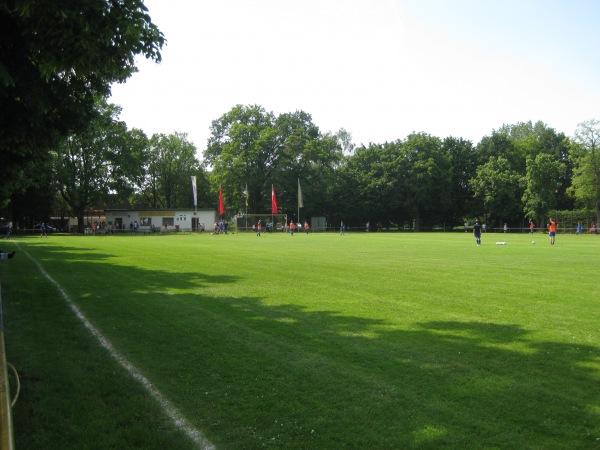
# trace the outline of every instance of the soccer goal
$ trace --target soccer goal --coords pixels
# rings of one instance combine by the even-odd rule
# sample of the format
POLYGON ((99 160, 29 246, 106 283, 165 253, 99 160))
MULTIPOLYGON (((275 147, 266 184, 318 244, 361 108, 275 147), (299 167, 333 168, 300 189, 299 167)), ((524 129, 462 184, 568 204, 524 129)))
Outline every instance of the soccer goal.
POLYGON ((251 231, 255 230, 259 221, 262 223, 262 231, 265 232, 286 231, 287 227, 287 214, 248 214, 237 218, 236 224, 239 231, 251 231))

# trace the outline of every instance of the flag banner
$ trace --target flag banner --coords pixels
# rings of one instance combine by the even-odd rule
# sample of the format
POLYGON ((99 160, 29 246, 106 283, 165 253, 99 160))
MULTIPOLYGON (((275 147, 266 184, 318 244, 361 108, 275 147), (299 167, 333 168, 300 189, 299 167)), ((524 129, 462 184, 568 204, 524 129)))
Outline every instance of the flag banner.
POLYGON ((304 206, 303 198, 299 178, 298 179, 298 208, 303 208, 304 206))
POLYGON ((191 176, 191 182, 192 186, 193 196, 194 207, 197 207, 197 191, 196 176, 191 176))
POLYGON ((247 184, 246 182, 246 186, 244 192, 243 190, 243 194, 245 198, 246 207, 248 207, 248 200, 249 194, 247 184))
POLYGON ((278 213, 278 209, 275 192, 274 187, 274 185, 272 185, 272 214, 276 214, 278 213))
POLYGON ((223 198, 222 187, 220 187, 219 198, 219 214, 222 215, 224 214, 224 205, 223 198))

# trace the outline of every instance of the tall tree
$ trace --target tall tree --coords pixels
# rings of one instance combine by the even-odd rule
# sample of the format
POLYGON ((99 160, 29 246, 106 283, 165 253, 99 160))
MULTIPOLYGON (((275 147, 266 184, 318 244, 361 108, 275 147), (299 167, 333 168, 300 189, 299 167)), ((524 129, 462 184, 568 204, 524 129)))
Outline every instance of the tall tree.
POLYGON ((499 227, 507 220, 517 220, 521 207, 520 200, 522 196, 521 177, 516 171, 512 169, 508 161, 502 157, 492 158, 487 162, 477 168, 476 176, 470 180, 470 184, 474 192, 474 196, 483 202, 484 209, 483 213, 485 217, 490 219, 491 223, 496 223, 499 227))
POLYGON ((206 189, 206 177, 196 156, 196 148, 193 143, 189 141, 186 133, 176 133, 168 135, 154 134, 150 140, 148 152, 148 162, 145 172, 145 179, 139 191, 146 204, 155 209, 164 208, 188 208, 193 206, 193 199, 190 180, 192 175, 197 176, 197 181, 200 205, 211 206, 208 202, 210 197, 206 189))
POLYGON ((449 223, 461 223, 463 218, 477 216, 477 208, 469 180, 475 176, 478 161, 478 157, 472 142, 461 138, 448 137, 442 141, 442 149, 447 154, 450 159, 451 169, 451 180, 448 219, 449 223))
POLYGON ((399 140, 381 145, 371 143, 368 147, 360 146, 341 168, 340 185, 336 190, 338 202, 341 205, 335 220, 343 220, 347 223, 361 226, 367 222, 387 224, 414 224, 417 230, 423 225, 433 225, 443 223, 449 211, 451 172, 450 157, 442 150, 441 141, 437 138, 424 133, 412 134, 404 141, 399 140))
POLYGON ((278 202, 282 210, 288 213, 297 220, 302 219, 296 217, 297 211, 297 179, 302 179, 304 188, 305 207, 301 212, 305 217, 314 213, 326 215, 331 207, 331 193, 335 175, 335 170, 342 156, 341 149, 338 139, 330 133, 321 134, 318 127, 312 122, 312 117, 304 111, 297 111, 293 113, 285 113, 278 116, 275 122, 278 140, 281 144, 282 157, 278 159, 276 175, 273 179, 279 187, 278 194, 278 202))
MULTIPOLYGON (((566 167, 561 176, 560 183, 561 188, 556 192, 554 196, 556 200, 556 208, 563 209, 571 209, 573 206, 573 201, 564 188, 571 185, 572 175, 572 162, 569 157, 569 149, 567 145, 567 140, 564 133, 557 133, 556 130, 550 127, 540 120, 534 124, 530 121, 525 123, 519 123, 515 125, 506 125, 502 128, 513 140, 517 154, 524 156, 526 160, 534 159, 540 154, 546 154, 551 156, 554 160, 563 164, 566 167)), ((526 176, 525 172, 521 175, 526 176)))
POLYGON ((574 139, 575 143, 579 148, 574 151, 575 166, 572 187, 572 191, 575 197, 579 202, 595 209, 596 213, 596 223, 600 223, 600 121, 594 119, 580 123, 576 131, 574 139))
POLYGON ((335 135, 341 147, 344 156, 351 156, 354 152, 356 147, 352 139, 352 134, 342 127, 335 135))
POLYGON ((163 35, 151 21, 142 0, 82 0, 75 2, 58 2, 51 0, 8 0, 0 4, 0 28, 2 32, 0 43, 0 166, 4 170, 0 183, 0 203, 5 202, 10 192, 19 187, 25 187, 30 180, 19 171, 31 160, 41 159, 69 134, 83 131, 95 114, 95 98, 109 96, 111 83, 124 82, 135 70, 135 56, 140 55, 157 61, 161 59, 160 50, 164 42, 163 35))
POLYGON ((21 185, 27 187, 13 191, 10 204, 10 216, 12 220, 14 228, 19 229, 33 228, 38 224, 42 222, 48 222, 53 212, 54 201, 57 196, 56 184, 53 179, 54 173, 47 168, 51 166, 51 162, 50 153, 48 156, 42 159, 30 161, 27 166, 21 173, 28 178, 28 182, 21 185))
POLYGON ((534 158, 530 157, 527 161, 527 172, 524 180, 525 190, 522 198, 524 206, 523 210, 528 217, 535 220, 538 224, 543 223, 548 211, 555 208, 557 204, 557 193, 562 186, 561 179, 565 171, 565 165, 548 154, 540 153, 534 158))
POLYGON ((477 151, 480 157, 478 165, 484 164, 494 158, 502 157, 509 165, 512 170, 522 175, 525 173, 525 166, 526 156, 516 144, 515 139, 510 134, 508 129, 504 128, 493 132, 491 136, 484 136, 477 146, 477 151))
POLYGON ((85 210, 101 200, 105 200, 111 197, 125 198, 132 193, 132 178, 138 177, 143 165, 140 152, 131 150, 131 139, 125 123, 117 120, 120 108, 100 101, 97 108, 100 113, 82 132, 70 136, 56 149, 54 168, 55 178, 60 194, 78 220, 78 231, 83 232, 85 226, 84 221, 85 210))
POLYGON ((348 157, 339 169, 338 182, 334 189, 335 208, 330 216, 331 220, 336 223, 342 221, 351 226, 363 225, 368 221, 381 222, 385 224, 399 220, 401 200, 398 185, 400 179, 392 164, 399 156, 400 141, 381 145, 371 143, 368 147, 362 146, 358 147, 354 153, 348 157))
POLYGON ((402 173, 403 179, 404 207, 414 221, 416 231, 420 229, 421 224, 431 225, 442 224, 449 215, 451 177, 451 162, 448 154, 443 152, 440 139, 424 133, 410 134, 401 147, 403 169, 402 173))
POLYGON ((293 215, 297 210, 297 181, 300 177, 304 181, 303 188, 307 209, 303 213, 319 204, 325 205, 324 197, 318 198, 319 193, 323 194, 324 190, 313 188, 317 186, 325 187, 324 178, 330 177, 341 156, 341 149, 335 137, 321 134, 309 114, 302 111, 282 114, 276 117, 259 106, 246 106, 238 105, 212 123, 207 149, 204 154, 206 164, 212 167, 214 192, 222 185, 227 211, 234 212, 245 210, 245 199, 241 192, 248 186, 248 212, 262 213, 270 211, 271 185, 275 185, 279 209, 293 215))
POLYGON ((278 147, 277 134, 273 126, 275 119, 272 113, 268 113, 261 107, 256 105, 248 106, 237 105, 228 112, 212 122, 211 133, 204 155, 205 164, 212 167, 213 192, 217 194, 219 185, 223 187, 226 208, 231 211, 244 210, 244 200, 241 194, 247 183, 249 211, 257 213, 269 211, 272 179, 280 154, 275 151, 278 147))

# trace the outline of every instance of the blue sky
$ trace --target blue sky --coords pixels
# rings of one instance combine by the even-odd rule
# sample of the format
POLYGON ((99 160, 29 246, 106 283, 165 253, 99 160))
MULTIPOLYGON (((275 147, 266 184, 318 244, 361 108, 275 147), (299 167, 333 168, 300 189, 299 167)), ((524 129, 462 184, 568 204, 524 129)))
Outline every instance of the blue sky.
POLYGON ((570 0, 233 0, 206 1, 190 0, 145 0, 153 21, 163 32, 167 40, 161 65, 139 59, 139 72, 122 85, 114 85, 111 101, 122 106, 121 120, 148 133, 185 132, 201 153, 205 147, 211 123, 237 104, 257 104, 277 114, 302 110, 310 114, 322 132, 349 130, 356 145, 403 139, 412 132, 425 132, 439 137, 456 136, 476 142, 504 124, 540 120, 571 137, 581 121, 600 117, 600 61, 597 56, 600 45, 600 1, 570 0))

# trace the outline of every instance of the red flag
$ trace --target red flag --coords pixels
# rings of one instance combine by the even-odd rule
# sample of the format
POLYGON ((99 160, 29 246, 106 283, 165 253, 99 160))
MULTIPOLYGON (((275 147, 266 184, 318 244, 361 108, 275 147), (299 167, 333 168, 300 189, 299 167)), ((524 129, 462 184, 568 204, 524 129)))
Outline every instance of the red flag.
POLYGON ((276 214, 278 213, 278 209, 275 192, 274 187, 272 184, 272 214, 276 214))
POLYGON ((219 214, 222 215, 224 214, 224 207, 223 198, 222 189, 220 186, 219 201, 219 214))

